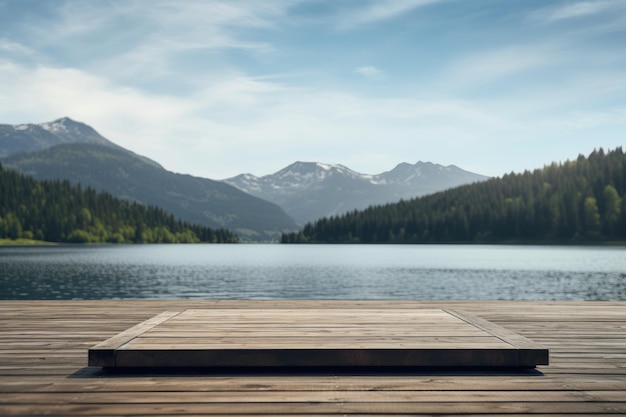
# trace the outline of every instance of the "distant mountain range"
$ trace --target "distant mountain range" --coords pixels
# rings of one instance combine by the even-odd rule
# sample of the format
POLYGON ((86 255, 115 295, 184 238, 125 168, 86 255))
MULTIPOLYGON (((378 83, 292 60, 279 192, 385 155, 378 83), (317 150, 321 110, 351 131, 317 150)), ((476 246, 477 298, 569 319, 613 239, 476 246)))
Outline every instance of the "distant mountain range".
POLYGON ((446 166, 420 161, 415 164, 401 163, 390 171, 375 175, 361 174, 341 165, 332 165, 315 162, 297 162, 273 174, 259 177, 249 174, 242 174, 224 181, 247 193, 280 205, 300 226, 323 217, 341 214, 356 209, 363 209, 369 206, 395 202, 404 199, 409 199, 466 184, 485 180, 489 177, 469 172, 452 165, 446 166))
POLYGON ((110 193, 116 197, 162 208, 184 221, 214 228, 225 228, 235 232, 244 240, 259 241, 277 240, 283 232, 296 230, 298 226, 320 218, 370 206, 408 199, 469 183, 485 180, 487 177, 462 170, 454 165, 444 166, 421 161, 414 165, 402 163, 390 171, 375 175, 361 174, 341 165, 331 165, 314 162, 297 162, 271 175, 261 177, 245 174, 219 181, 173 173, 164 169, 159 163, 119 146, 102 136, 90 126, 65 117, 50 122, 38 124, 0 125, 0 159, 3 165, 39 179, 64 179, 110 193))
POLYGON ((245 240, 276 240, 283 231, 293 230, 297 227, 292 219, 277 205, 245 193, 223 182, 169 172, 156 162, 125 149, 104 138, 91 127, 67 118, 62 118, 49 123, 14 125, 0 125, 0 152, 2 164, 39 179, 64 179, 110 193, 114 196, 162 208, 184 221, 216 228, 229 228, 245 240))

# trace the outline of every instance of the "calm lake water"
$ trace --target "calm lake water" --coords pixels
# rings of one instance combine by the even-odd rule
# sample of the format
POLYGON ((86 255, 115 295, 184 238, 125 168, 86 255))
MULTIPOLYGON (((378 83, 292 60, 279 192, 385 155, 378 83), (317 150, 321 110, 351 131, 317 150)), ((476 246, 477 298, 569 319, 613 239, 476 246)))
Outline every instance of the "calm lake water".
POLYGON ((139 298, 164 299, 330 299, 543 300, 626 300, 626 247, 501 246, 445 245, 245 245, 136 245, 25 247, 0 247, 0 299, 116 299, 139 298))

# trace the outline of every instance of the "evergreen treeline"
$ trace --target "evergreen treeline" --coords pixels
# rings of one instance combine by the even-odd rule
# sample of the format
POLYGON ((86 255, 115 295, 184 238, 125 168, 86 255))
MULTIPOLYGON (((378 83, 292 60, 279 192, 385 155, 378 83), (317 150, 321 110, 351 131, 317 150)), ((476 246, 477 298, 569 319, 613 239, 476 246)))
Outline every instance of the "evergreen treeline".
POLYGON ((517 174, 511 173, 498 178, 457 188, 407 201, 379 206, 319 220, 308 224, 298 233, 283 234, 282 243, 430 243, 453 242, 554 242, 626 241, 626 157, 621 148, 612 151, 596 150, 587 157, 580 155, 576 160, 558 164, 554 163, 541 169, 517 174))
POLYGON ((199 242, 222 243, 238 242, 238 238, 227 230, 217 230, 181 222, 161 209, 117 199, 106 193, 98 193, 90 187, 83 191, 80 186, 73 186, 67 181, 38 181, 14 171, 4 169, 0 164, 0 238, 19 239, 34 239, 55 242, 88 243, 195 243, 199 242))

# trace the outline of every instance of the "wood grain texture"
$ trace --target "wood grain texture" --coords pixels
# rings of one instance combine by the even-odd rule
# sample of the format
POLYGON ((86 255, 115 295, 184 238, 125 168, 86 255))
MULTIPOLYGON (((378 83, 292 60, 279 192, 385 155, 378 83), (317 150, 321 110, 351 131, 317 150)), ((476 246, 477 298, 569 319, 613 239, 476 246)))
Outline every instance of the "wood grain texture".
POLYGON ((88 362, 90 366, 116 367, 115 356, 115 351, 130 341, 162 323, 179 314, 179 312, 173 311, 168 311, 155 316, 128 329, 90 348, 88 354, 88 362))
MULTIPOLYGON (((340 301, 134 300, 130 301, 0 301, 0 415, 114 416, 119 415, 193 415, 198 416, 221 415, 239 416, 246 415, 440 415, 477 416, 566 415, 589 416, 626 414, 626 302, 484 302, 340 301), (550 366, 537 366, 537 371, 400 371, 393 369, 377 372, 328 368, 315 372, 303 370, 285 371, 220 370, 212 373, 190 371, 186 372, 117 373, 87 366, 88 349, 165 311, 181 311, 189 309, 253 310, 308 310, 309 314, 325 309, 358 310, 417 310, 440 309, 460 311, 498 325, 550 350, 550 366)), ((262 333, 272 329, 258 327, 251 331, 262 333)), ((356 326, 345 326, 352 333, 356 326)))

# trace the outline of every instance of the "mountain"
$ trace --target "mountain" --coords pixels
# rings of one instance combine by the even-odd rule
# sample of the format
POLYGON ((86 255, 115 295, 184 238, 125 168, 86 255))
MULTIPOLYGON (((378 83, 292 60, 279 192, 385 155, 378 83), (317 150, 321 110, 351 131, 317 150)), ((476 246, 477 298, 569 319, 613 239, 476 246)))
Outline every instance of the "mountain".
POLYGON ((606 153, 601 149, 594 151, 587 157, 580 155, 576 160, 558 164, 554 163, 543 168, 518 174, 510 174, 478 183, 471 184, 410 200, 351 212, 341 216, 321 219, 304 227, 301 232, 283 235, 282 241, 286 243, 450 243, 454 242, 495 243, 553 243, 626 242, 626 155, 621 148, 606 153))
POLYGON ((93 144, 114 147, 118 146, 103 137, 90 126, 74 121, 70 118, 64 117, 51 122, 39 124, 0 125, 0 158, 6 157, 16 153, 39 151, 61 144, 82 143, 93 144))
POLYGON ((77 143, 99 145, 123 151, 155 166, 160 167, 158 163, 146 157, 134 153, 119 146, 100 135, 95 129, 83 123, 75 121, 67 117, 64 117, 53 121, 39 124, 30 124, 10 125, 0 124, 0 159, 19 153, 41 151, 62 144, 73 144, 77 143))
POLYGON ((53 122, 36 125, 0 125, 0 142, 3 165, 39 179, 67 179, 84 187, 90 186, 98 191, 106 191, 116 197, 162 208, 183 221, 215 228, 228 228, 247 240, 275 240, 284 231, 297 229, 293 220, 277 205, 245 193, 223 182, 169 172, 154 161, 125 149, 105 139, 89 126, 64 118, 53 122))
POLYGON ((444 166, 427 162, 418 162, 414 165, 406 163, 400 164, 390 171, 375 175, 362 174, 341 165, 332 165, 314 162, 297 162, 273 174, 259 177, 249 174, 243 174, 223 181, 247 193, 280 205, 300 225, 320 218, 344 213, 352 210, 421 196, 465 184, 486 180, 488 177, 463 170, 453 165, 444 166))

